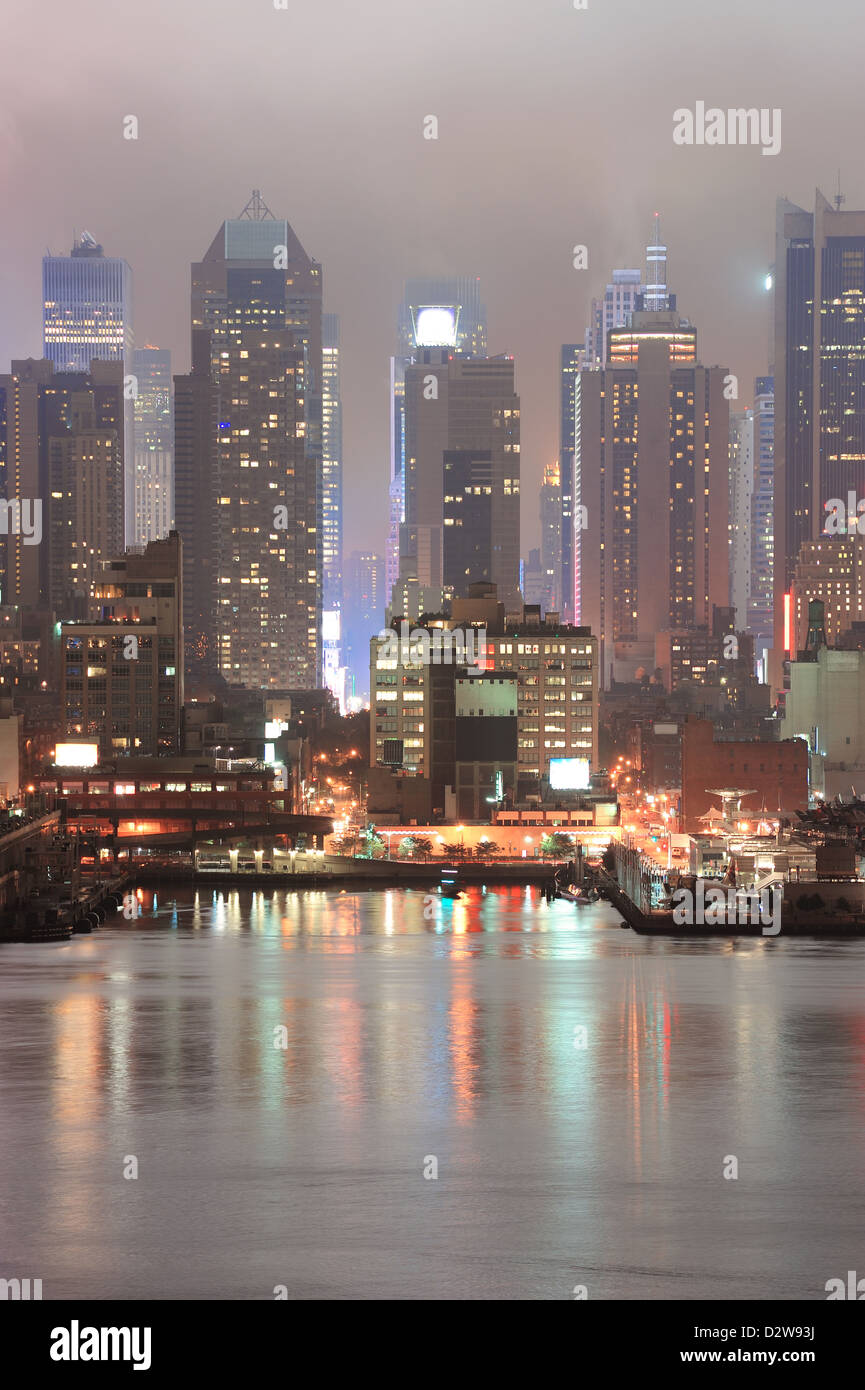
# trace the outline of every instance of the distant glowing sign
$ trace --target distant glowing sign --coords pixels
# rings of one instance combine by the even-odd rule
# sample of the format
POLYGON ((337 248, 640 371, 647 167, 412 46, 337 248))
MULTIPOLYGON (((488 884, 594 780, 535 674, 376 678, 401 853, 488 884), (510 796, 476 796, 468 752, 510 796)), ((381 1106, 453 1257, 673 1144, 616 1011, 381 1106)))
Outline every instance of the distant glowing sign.
POLYGON ((590 788, 590 764, 587 758, 552 758, 550 762, 550 788, 561 790, 577 790, 590 788))
POLYGON ((322 637, 325 642, 338 642, 340 637, 340 614, 339 610, 324 610, 322 614, 322 637))
POLYGON ((792 596, 789 592, 784 594, 783 599, 783 620, 784 642, 784 650, 785 654, 791 653, 792 637, 792 596))
POLYGON ((99 760, 97 743, 57 743, 55 750, 55 765, 65 767, 97 767, 99 760))
POLYGON ((277 720, 265 722, 265 729, 264 736, 266 740, 275 740, 284 732, 287 726, 283 721, 277 720))
POLYGON ((457 306, 419 306, 412 308, 415 333, 415 342, 418 347, 433 347, 437 346, 456 347, 458 310, 457 306))

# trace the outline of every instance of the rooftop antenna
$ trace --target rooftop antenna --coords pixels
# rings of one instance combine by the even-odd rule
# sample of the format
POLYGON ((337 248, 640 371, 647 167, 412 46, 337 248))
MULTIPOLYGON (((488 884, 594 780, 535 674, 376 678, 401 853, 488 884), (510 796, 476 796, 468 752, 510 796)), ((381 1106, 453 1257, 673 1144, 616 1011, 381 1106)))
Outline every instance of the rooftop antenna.
POLYGON ((842 206, 846 201, 846 197, 841 192, 841 185, 840 168, 837 175, 837 190, 834 199, 835 207, 836 211, 840 211, 842 206))
POLYGON ((276 220, 274 216, 262 198, 260 190, 254 189, 251 197, 242 211, 238 220, 276 220))

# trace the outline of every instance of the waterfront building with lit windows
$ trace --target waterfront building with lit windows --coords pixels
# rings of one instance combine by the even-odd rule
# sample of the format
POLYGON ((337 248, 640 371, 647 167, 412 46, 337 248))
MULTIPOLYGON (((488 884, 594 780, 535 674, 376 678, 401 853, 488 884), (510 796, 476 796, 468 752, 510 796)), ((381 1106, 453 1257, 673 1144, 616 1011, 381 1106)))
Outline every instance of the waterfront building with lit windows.
POLYGON ((141 553, 131 552, 103 562, 93 583, 87 620, 61 624, 61 699, 66 739, 94 742, 103 760, 131 755, 166 755, 180 752, 184 685, 182 610, 182 542, 175 531, 165 538, 148 544, 141 553))
POLYGON ((477 669, 455 660, 428 660, 422 646, 408 639, 398 644, 383 633, 371 641, 371 764, 400 774, 436 780, 431 809, 445 805, 444 788, 453 774, 455 726, 455 681, 480 674, 513 677, 516 683, 516 781, 509 794, 518 801, 540 796, 563 765, 583 768, 587 777, 598 765, 598 642, 589 630, 562 624, 553 612, 542 621, 539 608, 525 606, 519 614, 507 615, 492 586, 479 584, 467 598, 454 601, 451 619, 429 620, 418 628, 453 640, 462 631, 465 643, 471 633, 478 654, 477 669))

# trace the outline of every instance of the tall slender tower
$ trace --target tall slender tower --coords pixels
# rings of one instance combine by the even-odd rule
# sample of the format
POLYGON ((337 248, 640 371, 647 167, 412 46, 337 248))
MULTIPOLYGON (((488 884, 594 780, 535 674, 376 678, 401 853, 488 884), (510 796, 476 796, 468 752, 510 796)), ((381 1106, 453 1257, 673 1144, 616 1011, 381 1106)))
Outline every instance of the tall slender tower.
MULTIPOLYGON (((212 387, 218 391, 218 423, 212 446, 211 498, 201 498, 201 508, 211 515, 212 603, 216 665, 228 681, 263 688, 316 688, 321 677, 322 568, 322 270, 306 253, 288 222, 274 217, 256 190, 238 218, 224 222, 202 261, 192 267, 192 320, 195 355, 207 350, 212 387), (205 348, 195 339, 206 333, 205 348)), ((185 570, 204 560, 199 548, 208 540, 196 529, 183 535, 185 570)), ((178 450, 177 473, 189 460, 178 450)), ((189 489, 178 475, 178 489, 188 495, 189 489)))
POLYGON ((167 536, 173 525, 173 442, 171 356, 169 351, 148 345, 134 350, 135 397, 134 401, 135 435, 135 518, 134 543, 139 546, 167 536))
POLYGON ((662 311, 672 307, 670 303, 667 284, 667 249, 661 238, 660 223, 660 214, 654 214, 652 236, 646 251, 646 282, 644 296, 644 308, 649 311, 662 311))
POLYGON ((338 315, 329 313, 323 315, 322 386, 322 579, 323 586, 322 633, 322 678, 343 709, 345 702, 345 677, 343 653, 342 502, 342 416, 340 378, 340 332, 338 315))

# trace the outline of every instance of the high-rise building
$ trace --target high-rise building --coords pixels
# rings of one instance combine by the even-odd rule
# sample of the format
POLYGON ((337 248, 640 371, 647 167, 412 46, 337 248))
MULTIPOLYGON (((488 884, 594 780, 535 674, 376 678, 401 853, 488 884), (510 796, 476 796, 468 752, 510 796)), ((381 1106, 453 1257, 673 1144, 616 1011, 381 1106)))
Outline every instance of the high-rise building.
POLYGON ((418 348, 446 345, 463 356, 485 357, 487 353, 486 309, 480 298, 480 280, 472 277, 416 278, 406 282, 404 296, 398 312, 398 350, 390 365, 391 423, 389 509, 389 525, 386 555, 386 590, 389 600, 399 575, 400 536, 399 529, 405 520, 405 369, 411 363, 418 348))
MULTIPOLYGON (((306 253, 288 222, 274 217, 256 190, 239 218, 224 222, 202 261, 192 268, 192 315, 194 355, 205 350, 196 340, 198 332, 207 332, 211 382, 218 391, 218 425, 212 443, 210 496, 199 501, 214 526, 209 538, 196 526, 187 533, 190 481, 180 476, 186 467, 196 468, 197 449, 181 447, 179 434, 175 463, 178 525, 183 533, 187 573, 203 563, 202 543, 211 554, 213 632, 217 668, 229 682, 262 688, 316 689, 321 680, 322 622, 322 270, 306 253)), ((178 382, 179 429, 187 430, 196 386, 182 392, 178 382)), ((198 385, 198 422, 208 412, 198 385)))
POLYGON ((829 500, 865 497, 865 211, 836 211, 818 189, 813 214, 782 198, 777 204, 774 303, 775 447, 774 452, 774 644, 772 656, 772 683, 778 688, 784 685, 785 611, 801 545, 817 539, 824 528, 829 500))
POLYGON ((574 503, 575 463, 579 437, 578 392, 579 375, 585 364, 585 350, 579 344, 566 344, 561 347, 560 364, 560 440, 559 469, 562 510, 561 533, 561 579, 559 591, 563 621, 573 622, 580 605, 578 589, 580 572, 580 532, 575 527, 574 503))
POLYGON ((865 538, 857 533, 849 535, 825 536, 801 544, 790 591, 790 649, 793 656, 805 649, 809 623, 809 608, 815 602, 822 604, 824 636, 829 645, 835 646, 856 621, 860 621, 865 608, 865 538))
POLYGON ((560 466, 554 462, 545 467, 539 496, 540 546, 540 562, 544 577, 542 605, 544 613, 553 610, 561 613, 562 547, 562 526, 563 514, 560 466))
POLYGON ((322 536, 323 606, 327 611, 341 608, 342 594, 342 415, 340 379, 340 336, 339 319, 336 314, 328 313, 322 316, 322 438, 323 475, 322 536))
POLYGON ((513 358, 459 358, 445 346, 418 348, 413 363, 405 369, 406 460, 405 465, 405 517, 400 536, 400 583, 416 581, 420 589, 440 597, 433 605, 439 609, 445 585, 444 562, 444 530, 455 529, 456 511, 465 507, 466 485, 488 518, 482 536, 477 538, 483 552, 472 549, 474 537, 461 546, 448 546, 449 564, 449 599, 468 593, 470 584, 488 578, 510 606, 519 603, 520 400, 515 391, 513 358), (457 457, 466 476, 457 488, 448 482, 448 459, 454 467, 457 457), (445 495, 450 515, 445 517, 445 495))
POLYGON ((133 552, 102 562, 93 584, 87 620, 61 625, 61 696, 66 737, 97 741, 101 761, 129 755, 168 755, 180 752, 183 697, 182 561, 180 536, 176 532, 147 545, 142 554, 133 552))
POLYGON ((3 508, 3 532, 0 536, 3 601, 53 609, 59 618, 81 616, 94 574, 101 560, 123 549, 124 416, 123 363, 93 360, 87 372, 57 372, 51 360, 13 361, 9 375, 0 376, 0 460, 6 497, 18 516, 3 508), (27 534, 31 512, 39 517, 39 544, 27 534))
POLYGON ((607 335, 610 329, 627 325, 631 314, 639 307, 639 298, 645 293, 640 270, 616 269, 612 273, 612 281, 606 285, 603 299, 593 299, 589 326, 587 331, 583 366, 603 366, 607 357, 607 335))
POLYGON ((342 710, 345 703, 345 668, 343 660, 342 567, 342 416, 340 374, 340 336, 339 319, 336 314, 322 314, 322 611, 322 678, 324 686, 332 691, 342 710))
POLYGON ((735 611, 737 629, 744 631, 747 627, 751 580, 752 534, 751 506, 754 489, 754 411, 749 409, 739 413, 731 413, 730 420, 729 497, 729 602, 735 611))
POLYGON ((603 674, 622 681, 653 670, 656 634, 666 630, 711 627, 713 608, 728 606, 729 406, 725 393, 725 368, 701 366, 696 360, 696 333, 672 310, 634 312, 630 327, 610 331, 608 363, 603 370, 580 373, 575 414, 579 424, 575 489, 581 544, 578 618, 599 636, 603 674))
MULTIPOLYGON (((42 264, 43 296, 43 353, 59 372, 89 372, 92 360, 122 362, 124 375, 133 374, 132 271, 127 262, 120 257, 106 257, 102 248, 86 230, 76 238, 69 256, 45 255, 42 264)), ((127 540, 130 544, 135 533, 134 407, 131 390, 124 397, 124 521, 127 540)))
POLYGON ((548 589, 545 575, 541 564, 540 547, 529 549, 527 560, 521 565, 521 590, 525 604, 539 607, 545 611, 544 602, 548 589))
POLYGON ((174 377, 174 506, 177 528, 183 539, 183 589, 185 648, 188 661, 202 672, 216 670, 218 655, 216 609, 216 568, 218 560, 214 543, 217 527, 218 494, 213 484, 220 417, 220 386, 212 379, 209 331, 200 328, 192 333, 192 371, 174 377))
POLYGON ((365 700, 369 695, 369 645, 371 637, 382 629, 385 605, 384 564, 381 556, 371 551, 353 551, 348 560, 345 579, 344 624, 345 657, 353 694, 356 699, 365 700))
POLYGON ((774 427, 775 411, 774 380, 772 376, 756 378, 753 417, 753 489, 750 512, 751 535, 750 587, 747 626, 755 640, 755 650, 758 660, 765 664, 767 651, 772 646, 772 595, 775 547, 774 528, 774 427))
MULTIPOLYGON (((562 619, 573 624, 581 608, 580 586, 582 569, 581 556, 583 521, 576 504, 576 460, 579 449, 580 426, 578 378, 581 371, 603 368, 609 359, 612 330, 628 328, 637 309, 648 309, 655 312, 675 309, 675 297, 668 293, 666 282, 666 248, 660 240, 659 218, 656 213, 652 236, 646 251, 646 281, 643 285, 640 270, 614 269, 602 300, 593 300, 590 320, 583 344, 566 344, 561 347, 559 377, 560 407, 560 437, 559 470, 561 494, 561 580, 557 596, 562 619)), ((627 355, 628 338, 618 338, 616 352, 627 355)), ((696 338, 693 334, 693 352, 689 360, 696 356, 696 338)), ((677 352, 678 343, 673 339, 670 351, 677 352)))
POLYGON ((134 402, 135 434, 134 543, 139 546, 167 535, 173 526, 173 434, 171 356, 169 351, 148 345, 134 350, 135 397, 134 402))

